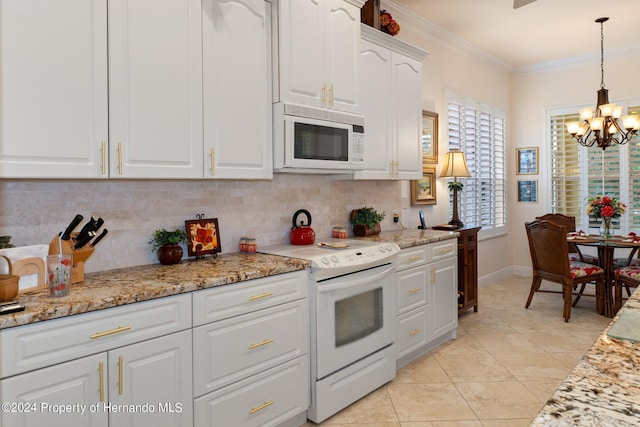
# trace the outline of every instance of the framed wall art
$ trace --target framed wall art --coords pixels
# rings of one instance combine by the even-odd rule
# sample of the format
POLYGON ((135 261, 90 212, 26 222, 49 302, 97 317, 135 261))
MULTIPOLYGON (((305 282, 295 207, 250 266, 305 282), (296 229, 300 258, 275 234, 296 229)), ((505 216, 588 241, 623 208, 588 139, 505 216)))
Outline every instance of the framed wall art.
POLYGON ((517 168, 516 173, 519 175, 524 175, 528 174, 533 175, 538 175, 538 147, 529 147, 527 148, 516 148, 516 166, 517 168))
POLYGON ((419 180, 411 180, 411 202, 412 206, 427 205, 436 205, 436 181, 435 183, 436 174, 434 166, 428 168, 424 168, 423 173, 423 178, 419 180))
POLYGON ((529 203, 537 203, 537 180, 523 180, 521 181, 517 181, 518 185, 518 202, 529 203))
POLYGON ((196 256, 196 258, 209 254, 216 254, 221 252, 221 246, 220 235, 217 218, 207 219, 198 217, 198 219, 185 221, 185 228, 187 235, 187 244, 188 256, 196 256))
POLYGON ((422 115, 422 134, 421 138, 422 146, 422 150, 423 166, 438 163, 438 114, 430 111, 423 110, 422 115))

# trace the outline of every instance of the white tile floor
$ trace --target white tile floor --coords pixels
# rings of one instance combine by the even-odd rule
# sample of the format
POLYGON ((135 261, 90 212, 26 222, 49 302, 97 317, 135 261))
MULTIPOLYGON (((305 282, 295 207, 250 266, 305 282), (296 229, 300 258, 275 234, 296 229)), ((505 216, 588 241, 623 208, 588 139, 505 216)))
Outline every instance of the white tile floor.
MULTIPOLYGON (((611 320, 596 313, 594 298, 583 297, 572 311, 570 322, 565 324, 562 317, 562 297, 558 294, 537 293, 529 309, 524 308, 530 285, 530 278, 514 276, 479 288, 479 312, 468 311, 459 318, 458 337, 399 370, 394 380, 319 425, 330 427, 518 427, 528 425, 554 391, 611 320)), ((543 288, 557 288, 559 286, 543 282, 543 288)))

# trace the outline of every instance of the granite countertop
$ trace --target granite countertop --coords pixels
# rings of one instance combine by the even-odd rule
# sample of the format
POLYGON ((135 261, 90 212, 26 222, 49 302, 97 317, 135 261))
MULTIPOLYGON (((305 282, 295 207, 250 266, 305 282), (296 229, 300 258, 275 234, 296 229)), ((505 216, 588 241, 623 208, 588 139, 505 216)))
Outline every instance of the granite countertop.
POLYGON ((310 263, 303 260, 257 253, 251 254, 232 253, 220 255, 216 258, 209 257, 198 260, 184 260, 179 264, 168 266, 153 264, 87 274, 83 282, 71 285, 69 296, 54 298, 48 297, 48 289, 26 290, 20 293, 16 299, 27 307, 24 311, 0 316, 0 329, 43 321, 167 296, 295 271, 308 269, 310 263))
POLYGON ((418 229, 399 229, 397 230, 385 231, 377 235, 373 235, 362 237, 352 237, 355 239, 362 239, 371 241, 395 243, 402 249, 410 247, 422 245, 437 241, 445 240, 458 237, 459 233, 455 231, 423 230, 418 229))
POLYGON ((631 297, 597 340, 547 402, 530 426, 599 426, 636 426, 640 424, 640 373, 637 368, 640 364, 640 343, 607 336, 608 331, 618 320, 623 312, 630 310, 640 314, 640 288, 631 297))
MULTIPOLYGON (((47 289, 27 290, 20 293, 16 300, 26 306, 25 311, 0 316, 0 329, 33 323, 157 298, 295 271, 308 269, 310 265, 308 261, 259 253, 251 254, 232 253, 197 260, 184 260, 177 265, 167 266, 156 264, 139 266, 87 274, 83 282, 71 285, 69 297, 49 298, 47 289)), ((457 237, 457 232, 429 230, 403 230, 399 229, 361 238, 370 241, 395 243, 404 248, 457 237)))

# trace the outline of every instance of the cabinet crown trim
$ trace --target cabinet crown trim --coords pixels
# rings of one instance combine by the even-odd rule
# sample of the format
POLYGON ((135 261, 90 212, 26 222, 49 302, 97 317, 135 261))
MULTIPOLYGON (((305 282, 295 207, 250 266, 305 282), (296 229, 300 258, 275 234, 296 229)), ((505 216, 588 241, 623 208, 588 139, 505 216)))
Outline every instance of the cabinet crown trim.
POLYGON ((365 24, 361 24, 361 38, 390 49, 394 51, 405 55, 415 60, 422 61, 429 53, 429 52, 393 37, 381 31, 375 29, 365 24))

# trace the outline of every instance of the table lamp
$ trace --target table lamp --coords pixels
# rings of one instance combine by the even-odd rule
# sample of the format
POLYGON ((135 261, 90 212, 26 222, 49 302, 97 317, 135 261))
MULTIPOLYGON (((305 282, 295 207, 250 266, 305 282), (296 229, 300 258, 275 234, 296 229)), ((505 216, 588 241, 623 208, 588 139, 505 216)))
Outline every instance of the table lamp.
POLYGON ((463 188, 463 184, 457 181, 457 177, 471 177, 467 167, 464 153, 456 149, 454 149, 446 153, 444 167, 440 175, 441 178, 454 178, 454 182, 449 182, 449 188, 453 190, 453 216, 449 224, 458 228, 464 226, 463 222, 459 219, 457 202, 458 198, 458 191, 463 188))

